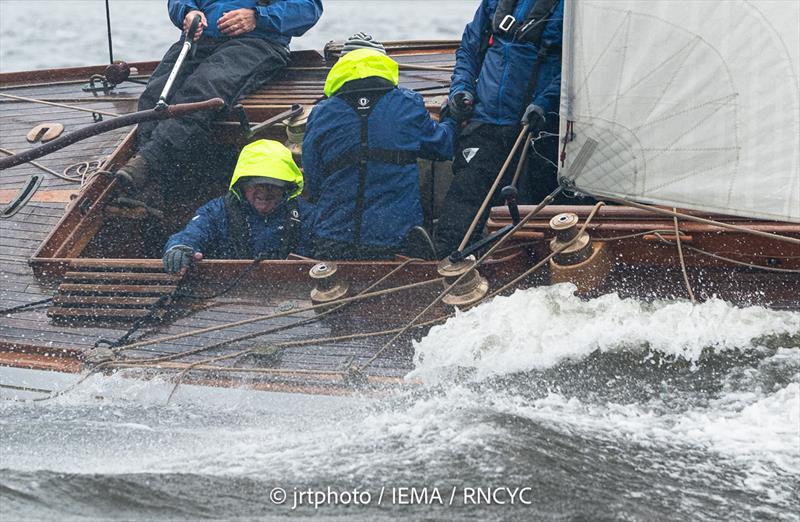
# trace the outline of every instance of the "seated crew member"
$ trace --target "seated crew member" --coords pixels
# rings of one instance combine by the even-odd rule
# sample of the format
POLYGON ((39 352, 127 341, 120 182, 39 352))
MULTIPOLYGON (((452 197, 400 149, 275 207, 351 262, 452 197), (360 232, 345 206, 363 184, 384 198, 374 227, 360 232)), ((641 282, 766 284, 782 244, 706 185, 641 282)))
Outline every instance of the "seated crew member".
POLYGON ((303 189, 303 176, 293 159, 290 151, 280 143, 268 140, 259 140, 245 146, 241 152, 226 195, 212 200, 197 210, 196 214, 183 230, 171 236, 166 244, 163 259, 165 272, 175 273, 189 266, 193 259, 211 258, 222 259, 283 259, 298 246, 301 233, 300 211, 297 199, 303 189))
MULTIPOLYGON (((529 151, 528 173, 519 182, 520 202, 537 203, 557 186, 555 165, 558 145, 558 112, 560 94, 563 0, 482 0, 473 20, 466 26, 457 56, 448 104, 449 113, 459 121, 470 120, 459 136, 453 166, 454 180, 447 194, 436 230, 436 245, 440 256, 445 256, 457 248, 511 150, 523 123, 528 123, 536 150, 529 151)), ((471 242, 479 235, 488 217, 488 208, 479 222, 471 242)), ((510 182, 515 170, 513 162, 500 186, 510 182)), ((498 190, 493 204, 501 203, 498 190)))
MULTIPOLYGON (((170 20, 186 33, 197 14, 202 19, 195 37, 196 56, 186 58, 168 98, 170 104, 202 101, 216 97, 222 98, 228 107, 232 107, 238 99, 266 82, 289 63, 290 56, 288 47, 291 37, 302 35, 318 21, 323 11, 322 0, 167 0, 170 20)), ((190 157, 205 141, 212 122, 217 116, 213 111, 199 111, 181 117, 139 124, 137 134, 136 155, 116 172, 125 192, 135 195, 147 185, 151 174, 166 162, 176 162, 190 157)), ((152 109, 156 104, 182 48, 182 40, 171 46, 152 75, 138 102, 138 110, 152 109)))
POLYGON ((361 32, 346 41, 340 58, 328 75, 325 87, 327 99, 317 104, 310 115, 303 144, 303 161, 308 199, 315 204, 314 220, 309 227, 313 234, 314 256, 321 259, 388 259, 403 248, 409 231, 423 223, 417 157, 442 160, 451 159, 456 129, 455 121, 448 119, 438 123, 432 119, 420 94, 399 86, 399 65, 386 55, 384 46, 361 32))

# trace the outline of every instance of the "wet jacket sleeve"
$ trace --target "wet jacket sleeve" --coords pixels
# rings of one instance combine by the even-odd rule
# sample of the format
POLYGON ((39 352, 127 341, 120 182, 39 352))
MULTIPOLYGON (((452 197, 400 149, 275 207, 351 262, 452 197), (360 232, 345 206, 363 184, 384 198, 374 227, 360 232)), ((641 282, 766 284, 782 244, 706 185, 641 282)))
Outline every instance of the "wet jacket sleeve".
POLYGON ((320 138, 317 120, 320 113, 319 105, 312 110, 308 120, 302 148, 302 162, 304 178, 304 197, 311 202, 316 202, 320 194, 323 173, 322 172, 322 159, 317 148, 320 138))
POLYGON ((445 118, 442 122, 438 122, 433 119, 425 106, 423 97, 417 93, 414 93, 414 98, 417 127, 420 141, 419 156, 426 159, 444 161, 452 159, 457 131, 457 124, 452 118, 445 118))
POLYGON ((184 229, 171 236, 165 246, 164 251, 165 252, 175 245, 184 245, 192 247, 195 252, 206 252, 211 243, 220 239, 220 231, 224 218, 224 204, 220 198, 211 201, 198 209, 195 215, 189 222, 184 229))
POLYGON ((259 6, 255 7, 258 13, 256 26, 259 30, 272 32, 287 36, 300 36, 313 27, 322 15, 323 9, 322 0, 283 0, 267 6, 259 6))
POLYGON ((468 91, 474 95, 476 90, 475 85, 482 66, 481 50, 484 32, 490 27, 491 19, 487 11, 487 0, 483 0, 476 13, 472 22, 467 25, 464 31, 459 48, 456 53, 456 63, 453 74, 450 92, 451 96, 460 91, 468 91))
POLYGON ((553 112, 558 113, 560 108, 558 106, 561 88, 561 73, 560 68, 558 70, 546 87, 535 95, 532 103, 536 104, 544 109, 545 113, 549 113, 553 112))
POLYGON ((168 12, 172 23, 180 29, 183 29, 183 22, 187 13, 192 10, 200 10, 194 0, 168 0, 168 12))

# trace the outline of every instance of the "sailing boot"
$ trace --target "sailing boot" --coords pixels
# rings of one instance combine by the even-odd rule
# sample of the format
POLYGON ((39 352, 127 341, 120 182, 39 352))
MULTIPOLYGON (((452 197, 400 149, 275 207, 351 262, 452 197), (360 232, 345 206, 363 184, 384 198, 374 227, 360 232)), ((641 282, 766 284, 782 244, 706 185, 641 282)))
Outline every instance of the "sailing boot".
POLYGON ((149 167, 147 162, 143 156, 136 155, 131 158, 121 167, 116 171, 115 175, 122 186, 123 191, 128 192, 137 192, 146 186, 149 176, 149 167))

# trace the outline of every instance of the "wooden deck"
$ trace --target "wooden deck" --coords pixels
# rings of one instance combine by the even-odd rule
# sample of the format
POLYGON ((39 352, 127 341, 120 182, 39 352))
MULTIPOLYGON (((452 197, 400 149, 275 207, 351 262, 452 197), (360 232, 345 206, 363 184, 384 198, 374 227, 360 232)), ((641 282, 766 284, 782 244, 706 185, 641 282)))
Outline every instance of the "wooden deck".
MULTIPOLYGON (((12 217, 0 220, 0 308, 4 309, 54 297, 56 285, 35 278, 28 262, 64 214, 66 208, 81 189, 81 184, 62 179, 29 163, 0 171, 0 205, 7 204, 32 174, 44 174, 44 180, 30 202, 12 217)), ((115 339, 124 334, 131 322, 94 322, 77 319, 73 324, 49 320, 45 306, 0 316, 0 363, 43 367, 42 355, 55 356, 89 350, 100 338, 115 339)), ((142 328, 133 339, 152 339, 230 323, 310 304, 309 287, 261 288, 259 292, 234 292, 203 303, 183 302, 178 316, 142 328)), ((0 75, 0 93, 49 101, 120 114, 135 111, 137 98, 144 86, 132 83, 119 84, 111 93, 85 93, 81 89, 92 73, 101 72, 103 67, 0 75)), ((295 103, 312 104, 320 99, 328 66, 320 54, 303 52, 283 77, 242 101, 251 122, 258 123, 295 103)), ((45 122, 62 123, 67 134, 94 123, 92 113, 0 97, 0 147, 15 152, 31 148, 25 136, 33 127, 45 122)), ((389 337, 384 337, 286 348, 267 366, 284 370, 336 372, 365 363, 389 337)), ((150 358, 192 350, 235 337, 315 317, 314 311, 152 345, 124 353, 132 359, 150 358)), ((37 160, 44 167, 59 172, 78 162, 104 160, 119 146, 132 129, 124 128, 88 139, 37 160)), ((332 337, 342 333, 341 325, 327 318, 316 322, 178 359, 182 363, 195 363, 223 353, 290 340, 332 337)), ((403 70, 400 84, 423 91, 431 108, 436 110, 446 95, 450 74, 439 71, 403 70)), ((406 338, 399 349, 389 350, 369 367, 368 374, 377 380, 399 380, 412 366, 410 345, 406 338)), ((425 66, 452 66, 452 51, 404 55, 398 48, 397 61, 425 66)), ((304 375, 286 375, 270 380, 285 385, 324 386, 326 381, 304 375)), ((265 363, 250 359, 234 359, 214 364, 263 367, 265 363)), ((383 319, 357 325, 363 332, 386 327, 385 314, 379 314, 383 319)), ((154 64, 135 64, 146 75, 154 64)), ((384 303, 375 301, 376 312, 384 310, 384 303)), ((210 372, 214 379, 222 376, 221 372, 210 372)), ((61 369, 76 368, 66 364, 61 369)))

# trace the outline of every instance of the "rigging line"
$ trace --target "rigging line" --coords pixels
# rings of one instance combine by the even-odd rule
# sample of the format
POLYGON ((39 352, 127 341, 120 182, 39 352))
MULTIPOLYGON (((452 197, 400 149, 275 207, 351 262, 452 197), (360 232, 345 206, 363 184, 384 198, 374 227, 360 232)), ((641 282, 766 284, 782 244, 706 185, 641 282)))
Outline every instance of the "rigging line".
POLYGON ((548 163, 558 170, 558 165, 542 154, 536 150, 535 142, 540 140, 546 137, 559 137, 559 134, 549 133, 545 132, 541 132, 539 137, 535 138, 530 141, 530 145, 533 150, 534 154, 548 163))
MULTIPOLYGON (((27 162, 45 172, 53 175, 64 180, 72 182, 79 182, 80 180, 66 176, 45 166, 38 162, 34 161, 27 162)), ((11 150, 3 148, 0 148, 0 152, 7 155, 12 156, 16 155, 17 153, 11 150)))
MULTIPOLYGON (((714 253, 695 247, 688 245, 684 245, 684 248, 709 257, 744 267, 772 272, 791 274, 800 273, 800 269, 789 269, 764 266, 737 260, 714 253)), ((660 231, 653 234, 661 241, 666 244, 671 245, 674 243, 660 235, 660 231)))
MULTIPOLYGON (((692 304, 696 304, 696 299, 689 280, 686 267, 682 246, 679 225, 677 216, 673 215, 674 228, 676 241, 675 242, 681 267, 684 282, 692 304)), ((677 213, 677 210, 674 206, 672 211, 677 213)))
POLYGON ((605 203, 601 201, 594 205, 594 207, 576 236, 571 240, 560 247, 544 258, 535 265, 516 278, 490 294, 484 297, 480 302, 484 302, 511 288, 517 284, 550 261, 554 257, 563 251, 577 241, 585 231, 597 212, 605 203))
POLYGON ((76 106, 37 99, 3 93, 0 93, 0 96, 21 101, 36 103, 70 109, 80 111, 91 113, 100 114, 112 117, 118 117, 119 114, 111 112, 99 110, 100 109, 90 109, 76 106))
POLYGON ((505 173, 516 154, 517 150, 522 142, 527 139, 529 132, 529 124, 526 123, 522 128, 513 146, 480 207, 475 215, 458 248, 459 252, 464 250, 468 243, 483 213, 486 209, 490 202, 505 173))
MULTIPOLYGON (((650 205, 641 204, 627 199, 604 195, 602 198, 619 204, 633 207, 659 214, 669 216, 675 216, 685 220, 693 221, 760 237, 800 245, 800 238, 795 238, 748 228, 744 226, 703 218, 650 205)), ((600 196, 587 192, 588 195, 600 200, 600 196)))
MULTIPOLYGON (((378 350, 366 363, 355 371, 361 372, 370 365, 403 334, 409 329, 415 326, 416 321, 422 317, 445 297, 450 291, 470 274, 470 271, 466 271, 447 287, 424 309, 391 339, 378 350)), ((476 268, 478 266, 501 246, 531 219, 541 211, 546 206, 563 190, 563 186, 559 186, 547 196, 533 209, 527 214, 478 259, 475 263, 476 268)))
MULTIPOLYGON (((290 329, 317 321, 323 317, 338 310, 347 305, 347 302, 323 311, 310 318, 300 320, 290 324, 275 327, 215 343, 198 348, 182 352, 169 354, 158 358, 145 360, 144 362, 157 363, 192 355, 213 349, 220 348, 233 343, 290 329)), ((401 269, 410 264, 423 261, 419 259, 413 258, 407 260, 360 292, 357 296, 362 296, 379 285, 401 269)))
POLYGON ((52 302, 54 298, 48 298, 37 301, 0 310, 0 315, 10 314, 26 310, 27 309, 40 306, 52 302))
MULTIPOLYGON (((427 321, 409 326, 370 332, 364 332, 340 336, 317 338, 312 338, 281 342, 271 345, 277 348, 282 348, 309 345, 313 344, 317 345, 334 343, 343 341, 384 336, 394 333, 398 333, 402 334, 412 328, 419 328, 433 325, 452 317, 454 313, 450 313, 427 321)), ((253 351, 252 347, 232 353, 221 355, 213 358, 189 364, 181 373, 178 381, 167 399, 167 404, 182 380, 188 372, 205 364, 231 359, 247 355, 253 351)), ((128 363, 113 363, 115 366, 119 364, 129 364, 128 363)))
POLYGON ((398 291, 411 289, 441 282, 443 278, 435 278, 388 289, 380 290, 339 300, 329 303, 324 303, 276 313, 259 316, 231 323, 224 324, 158 338, 139 342, 119 348, 118 351, 124 351, 198 335, 226 329, 271 319, 288 316, 307 311, 316 310, 338 304, 342 305, 388 294, 398 291))
POLYGON ((105 0, 105 5, 107 28, 107 36, 109 56, 109 63, 114 64, 113 55, 112 34, 111 25, 110 9, 109 4, 109 0, 105 0))

